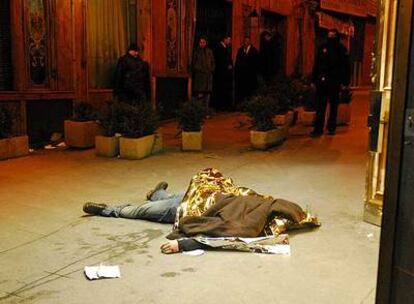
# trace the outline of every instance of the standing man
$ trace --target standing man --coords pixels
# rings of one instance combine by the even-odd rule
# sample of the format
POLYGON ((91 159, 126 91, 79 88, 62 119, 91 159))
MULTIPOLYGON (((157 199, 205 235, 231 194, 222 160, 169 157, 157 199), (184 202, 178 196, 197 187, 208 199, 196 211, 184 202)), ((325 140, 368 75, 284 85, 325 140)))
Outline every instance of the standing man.
POLYGON ((309 136, 314 137, 318 137, 323 134, 327 104, 329 99, 330 109, 329 116, 327 125, 328 135, 334 135, 336 131, 336 124, 340 90, 345 86, 348 86, 350 81, 350 67, 349 58, 346 47, 340 43, 339 33, 335 28, 328 31, 327 41, 318 51, 316 57, 312 78, 313 85, 316 86, 317 97, 316 104, 317 111, 314 129, 309 136))
POLYGON ((236 59, 235 68, 236 101, 237 103, 241 103, 241 102, 255 94, 258 86, 258 84, 259 58, 259 53, 257 49, 251 44, 250 38, 246 36, 244 39, 243 45, 239 48, 236 59))
POLYGON ((277 52, 276 45, 275 41, 269 31, 263 31, 261 35, 260 46, 260 62, 261 68, 260 66, 262 76, 265 82, 269 82, 276 76, 278 67, 277 66, 277 61, 279 60, 277 52))
POLYGON ((233 106, 233 62, 231 52, 231 37, 228 35, 224 35, 216 48, 214 53, 215 61, 214 84, 214 88, 213 99, 215 107, 221 110, 231 110, 233 106))
POLYGON ((193 92, 197 99, 203 101, 208 108, 210 100, 213 85, 213 74, 215 67, 214 55, 211 49, 207 47, 207 41, 205 37, 201 37, 199 40, 199 44, 195 51, 194 51, 192 63, 193 81, 193 92))
POLYGON ((139 49, 137 44, 133 43, 129 46, 127 54, 119 58, 116 69, 115 76, 115 80, 114 95, 121 101, 129 103, 136 103, 144 100, 149 101, 150 97, 150 84, 149 67, 148 63, 143 60, 142 59, 139 54, 139 49))

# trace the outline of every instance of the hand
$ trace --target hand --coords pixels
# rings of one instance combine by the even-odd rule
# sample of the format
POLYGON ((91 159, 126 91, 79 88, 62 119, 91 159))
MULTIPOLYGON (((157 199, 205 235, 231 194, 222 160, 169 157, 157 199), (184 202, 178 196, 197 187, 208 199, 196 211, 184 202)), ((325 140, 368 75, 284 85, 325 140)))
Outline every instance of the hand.
POLYGON ((315 83, 312 82, 310 85, 311 88, 314 89, 316 88, 315 83))
POLYGON ((172 241, 168 241, 167 243, 162 244, 160 248, 162 253, 166 254, 170 254, 179 252, 178 240, 173 240, 172 241))
POLYGON ((232 64, 231 66, 230 64, 228 67, 228 70, 232 70, 233 68, 232 64))

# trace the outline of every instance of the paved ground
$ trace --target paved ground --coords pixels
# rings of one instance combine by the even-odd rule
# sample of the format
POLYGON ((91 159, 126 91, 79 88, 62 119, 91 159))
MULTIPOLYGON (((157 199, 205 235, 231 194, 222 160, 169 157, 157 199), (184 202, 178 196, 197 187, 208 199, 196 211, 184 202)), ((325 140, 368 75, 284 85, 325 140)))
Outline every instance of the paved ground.
POLYGON ((324 136, 318 139, 311 139, 304 135, 310 130, 302 127, 292 129, 290 138, 282 146, 266 152, 250 151, 248 141, 249 137, 245 119, 239 115, 218 115, 208 121, 205 129, 206 147, 203 153, 183 153, 179 151, 179 140, 174 138, 176 130, 172 122, 162 127, 168 147, 166 152, 140 161, 96 158, 91 151, 38 151, 29 157, 0 162, 0 303, 284 303, 373 303, 376 281, 379 229, 362 221, 367 139, 366 119, 368 96, 360 93, 353 104, 353 121, 349 127, 340 129, 335 137, 324 136), (190 257, 180 254, 169 256, 160 254, 159 249, 170 226, 141 221, 83 216, 81 208, 84 201, 101 201, 140 202, 148 189, 161 179, 169 181, 171 190, 184 190, 190 178, 197 170, 212 166, 233 177, 238 184, 251 187, 260 192, 293 200, 304 206, 308 205, 320 216, 323 226, 317 231, 291 235, 292 253, 290 257, 231 252, 208 252, 199 257, 190 257), (95 265, 101 262, 120 265, 123 278, 89 282, 81 271, 85 265, 95 265))

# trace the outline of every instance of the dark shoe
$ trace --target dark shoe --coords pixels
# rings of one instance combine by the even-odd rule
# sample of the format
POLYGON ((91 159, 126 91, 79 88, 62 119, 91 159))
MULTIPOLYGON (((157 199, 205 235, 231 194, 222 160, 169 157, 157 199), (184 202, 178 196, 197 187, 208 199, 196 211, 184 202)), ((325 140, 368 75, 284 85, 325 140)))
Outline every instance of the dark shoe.
POLYGON ((327 134, 331 136, 332 136, 336 134, 336 131, 334 130, 328 130, 327 134))
POLYGON ((168 188, 168 183, 164 181, 163 181, 159 183, 158 183, 153 190, 149 191, 146 196, 147 201, 148 200, 151 200, 152 195, 157 191, 162 189, 165 190, 168 188))
POLYGON ((96 215, 101 215, 102 211, 106 208, 109 207, 105 204, 100 204, 91 202, 87 202, 89 203, 84 204, 83 209, 84 212, 89 214, 96 215))
POLYGON ((315 138, 320 137, 322 134, 322 132, 317 131, 313 131, 310 133, 310 137, 315 138))

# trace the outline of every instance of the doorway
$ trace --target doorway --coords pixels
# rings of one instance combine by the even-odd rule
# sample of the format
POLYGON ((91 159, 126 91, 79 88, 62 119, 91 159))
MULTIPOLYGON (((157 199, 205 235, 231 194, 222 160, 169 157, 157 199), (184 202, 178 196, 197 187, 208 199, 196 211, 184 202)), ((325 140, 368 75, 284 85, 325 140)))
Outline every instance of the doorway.
POLYGON ((195 43, 197 43, 199 37, 204 36, 208 39, 210 46, 214 46, 220 42, 222 35, 232 35, 232 5, 230 2, 222 0, 218 1, 204 0, 198 0, 197 3, 197 17, 195 37, 195 43))
POLYGON ((276 59, 272 63, 270 69, 272 69, 274 74, 278 74, 283 73, 286 69, 286 43, 287 39, 286 24, 286 17, 266 10, 262 10, 260 20, 260 51, 266 53, 266 43, 265 36, 270 33, 271 39, 271 43, 273 50, 271 55, 276 59))
POLYGON ((12 67, 11 44, 10 11, 10 1, 1 1, 0 4, 0 90, 12 90, 12 67))

